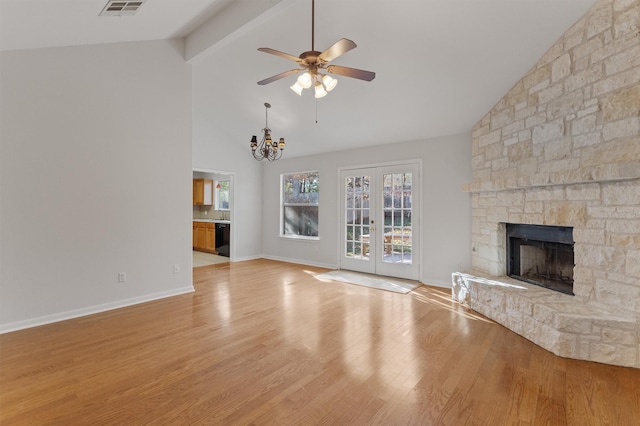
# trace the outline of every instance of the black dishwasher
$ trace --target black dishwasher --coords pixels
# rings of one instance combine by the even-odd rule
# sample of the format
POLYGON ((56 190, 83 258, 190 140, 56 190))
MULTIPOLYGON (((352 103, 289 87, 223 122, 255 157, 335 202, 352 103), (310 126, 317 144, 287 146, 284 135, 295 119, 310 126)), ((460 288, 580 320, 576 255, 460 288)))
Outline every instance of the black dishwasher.
POLYGON ((229 257, 230 249, 230 224, 224 223, 216 223, 215 228, 215 248, 219 255, 229 257))

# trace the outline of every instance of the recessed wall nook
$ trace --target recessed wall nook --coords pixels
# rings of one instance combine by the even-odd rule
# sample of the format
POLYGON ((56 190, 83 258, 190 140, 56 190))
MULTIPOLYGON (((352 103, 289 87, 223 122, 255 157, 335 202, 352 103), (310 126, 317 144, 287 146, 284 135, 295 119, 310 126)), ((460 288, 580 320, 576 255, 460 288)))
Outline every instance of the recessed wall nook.
POLYGON ((472 160, 473 182, 463 187, 472 197, 472 270, 453 273, 453 298, 560 356, 631 367, 640 368, 640 60, 640 2, 618 0, 600 0, 548 50, 542 58, 474 128, 472 136, 472 160), (562 272, 546 271, 560 283, 571 280, 571 291, 556 291, 508 276, 510 250, 507 224, 517 224, 571 228, 574 267, 569 278, 566 266, 571 260, 563 260, 562 272))

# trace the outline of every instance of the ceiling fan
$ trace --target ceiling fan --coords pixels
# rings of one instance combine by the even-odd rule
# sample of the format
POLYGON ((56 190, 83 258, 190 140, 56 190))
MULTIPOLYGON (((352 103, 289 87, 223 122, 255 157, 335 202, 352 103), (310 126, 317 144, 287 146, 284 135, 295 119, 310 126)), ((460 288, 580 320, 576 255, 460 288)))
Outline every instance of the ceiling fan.
POLYGON ((265 85, 291 75, 305 71, 290 88, 300 96, 303 90, 314 86, 316 99, 323 97, 336 86, 337 80, 327 74, 323 74, 319 71, 367 81, 371 81, 376 77, 374 72, 336 65, 327 65, 331 61, 358 46, 353 41, 345 38, 339 40, 323 52, 316 51, 314 42, 315 12, 315 0, 312 0, 312 43, 311 50, 301 53, 298 57, 270 48, 258 48, 259 51, 275 55, 296 62, 301 67, 274 75, 258 82, 259 85, 265 85))

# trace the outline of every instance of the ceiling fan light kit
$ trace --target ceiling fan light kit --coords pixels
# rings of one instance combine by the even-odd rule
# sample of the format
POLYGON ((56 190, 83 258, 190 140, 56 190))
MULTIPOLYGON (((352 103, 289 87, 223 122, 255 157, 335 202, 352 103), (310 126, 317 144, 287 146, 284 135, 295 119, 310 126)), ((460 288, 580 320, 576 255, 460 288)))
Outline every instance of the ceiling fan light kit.
POLYGON ((315 91, 315 98, 320 98, 326 96, 327 93, 334 89, 337 84, 337 79, 334 78, 328 75, 324 75, 317 73, 312 76, 309 72, 305 72, 299 76, 297 80, 290 88, 292 90, 301 97, 303 89, 309 89, 313 84, 315 91))
POLYGON ((283 72, 258 82, 259 85, 265 85, 278 80, 304 71, 290 88, 294 92, 301 96, 304 89, 310 89, 313 85, 315 98, 321 98, 336 87, 337 79, 318 71, 322 70, 328 73, 367 81, 371 81, 376 77, 374 72, 336 65, 328 65, 328 63, 356 47, 356 43, 344 37, 322 52, 316 51, 314 46, 315 8, 315 0, 312 0, 312 46, 310 51, 304 52, 297 57, 271 48, 258 48, 259 51, 279 56, 297 63, 301 68, 283 72))

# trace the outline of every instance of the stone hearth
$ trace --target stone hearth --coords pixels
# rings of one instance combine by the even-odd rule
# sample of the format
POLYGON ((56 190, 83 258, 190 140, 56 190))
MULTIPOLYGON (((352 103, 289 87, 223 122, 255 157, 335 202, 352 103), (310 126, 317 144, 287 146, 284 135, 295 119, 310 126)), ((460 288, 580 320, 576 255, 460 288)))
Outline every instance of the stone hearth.
POLYGON ((452 291, 453 299, 492 319, 531 341, 559 356, 639 368, 640 350, 639 321, 634 315, 620 311, 613 311, 608 307, 593 303, 583 303, 580 299, 506 277, 483 278, 466 273, 454 273, 452 291))
POLYGON ((453 297, 543 347, 562 356, 640 368, 640 59, 640 2, 625 0, 600 0, 557 41, 538 62, 473 129, 471 146, 473 181, 462 188, 472 196, 472 272, 453 274, 453 297), (573 227, 574 248, 573 297, 506 278, 506 223, 573 227))

